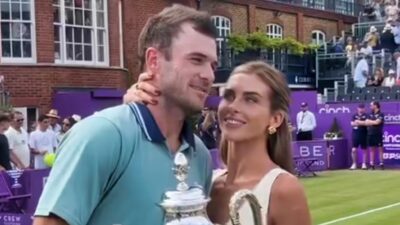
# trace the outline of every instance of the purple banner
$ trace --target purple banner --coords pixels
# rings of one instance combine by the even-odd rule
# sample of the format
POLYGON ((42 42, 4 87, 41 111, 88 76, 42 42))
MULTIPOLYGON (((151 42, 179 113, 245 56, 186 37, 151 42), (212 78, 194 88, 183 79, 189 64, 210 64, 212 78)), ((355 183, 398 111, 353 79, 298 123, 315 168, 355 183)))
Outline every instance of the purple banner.
POLYGON ((327 142, 324 140, 314 140, 312 141, 303 141, 293 142, 292 148, 293 154, 294 157, 307 158, 313 158, 317 159, 317 162, 316 162, 309 168, 314 171, 319 171, 326 170, 328 167, 327 145, 327 142))
POLYGON ((0 224, 3 225, 30 225, 33 223, 32 216, 30 215, 22 214, 4 213, 0 213, 0 224))
POLYGON ((326 140, 328 148, 328 155, 329 161, 328 168, 333 170, 338 169, 344 169, 349 167, 350 161, 349 163, 350 156, 350 152, 347 148, 347 140, 345 139, 338 139, 336 140, 326 140))
POLYGON ((384 163, 387 165, 400 165, 400 124, 386 124, 384 127, 384 134, 383 138, 384 152, 383 159, 384 157, 384 163))

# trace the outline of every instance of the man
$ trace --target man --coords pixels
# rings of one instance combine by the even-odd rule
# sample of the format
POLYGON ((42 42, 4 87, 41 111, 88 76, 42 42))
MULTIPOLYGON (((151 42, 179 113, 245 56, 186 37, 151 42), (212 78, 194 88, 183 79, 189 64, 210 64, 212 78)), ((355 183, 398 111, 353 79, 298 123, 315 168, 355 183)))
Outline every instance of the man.
POLYGON ((199 133, 199 136, 208 149, 213 149, 217 147, 217 140, 218 124, 215 111, 212 110, 207 108, 203 108, 202 114, 197 124, 197 129, 199 133))
POLYGON ((362 169, 367 169, 366 163, 367 157, 366 151, 367 149, 367 126, 363 125, 360 124, 364 123, 367 118, 367 114, 365 112, 365 105, 360 103, 357 109, 357 113, 352 116, 351 125, 353 129, 352 132, 352 165, 349 169, 353 170, 357 168, 356 163, 357 165, 357 150, 360 146, 361 147, 363 155, 362 162, 362 169))
POLYGON ((374 101, 370 103, 371 113, 368 117, 364 124, 369 127, 368 128, 368 135, 367 139, 368 145, 371 149, 370 154, 370 167, 373 171, 375 168, 375 159, 376 149, 380 150, 379 151, 379 160, 380 164, 379 165, 382 170, 384 169, 383 156, 383 135, 384 115, 380 109, 380 104, 378 101, 374 101))
POLYGON ((9 146, 7 138, 4 134, 4 133, 9 127, 10 122, 10 118, 8 114, 3 112, 0 112, 0 171, 7 170, 11 170, 12 168, 10 160, 10 153, 9 146))
POLYGON ((45 115, 49 118, 50 124, 50 125, 48 129, 52 130, 55 134, 59 133, 61 131, 61 127, 59 123, 58 125, 58 120, 61 118, 58 115, 58 111, 56 109, 52 109, 45 115))
POLYGON ((15 166, 20 169, 28 168, 30 164, 30 152, 28 144, 28 134, 22 126, 24 121, 24 117, 22 113, 18 111, 13 111, 11 114, 11 125, 5 133, 7 137, 9 143, 10 153, 12 158, 17 162, 15 166))
POLYGON ((101 111, 77 123, 65 137, 62 142, 54 165, 38 205, 34 225, 51 225, 80 224, 97 225, 101 224, 142 225, 154 225, 163 224, 164 214, 160 204, 166 191, 176 190, 177 182, 172 170, 175 152, 182 152, 188 159, 190 166, 187 182, 189 186, 202 185, 207 193, 210 189, 212 170, 210 156, 207 149, 193 133, 184 121, 187 116, 201 111, 214 79, 214 69, 217 65, 215 28, 209 15, 184 6, 174 5, 151 17, 143 29, 139 39, 139 54, 142 72, 153 75, 153 84, 163 93, 156 105, 147 106, 140 104, 122 105, 101 111))
POLYGON ((369 72, 369 66, 367 61, 365 57, 366 57, 365 53, 362 51, 360 51, 359 54, 362 57, 358 62, 354 71, 354 78, 355 87, 362 88, 364 88, 366 85, 369 72))
POLYGON ((301 110, 297 115, 297 137, 297 141, 310 140, 314 139, 313 138, 312 132, 316 127, 316 121, 315 116, 312 112, 308 110, 308 105, 306 102, 302 102, 304 103, 301 103, 301 110))
POLYGON ((34 168, 39 169, 48 168, 44 163, 43 159, 45 154, 50 153, 54 153, 56 146, 57 148, 57 143, 56 134, 50 129, 48 129, 50 125, 50 119, 45 115, 40 115, 38 119, 38 128, 30 134, 29 141, 29 146, 34 157, 34 168))
POLYGON ((393 56, 395 60, 396 64, 396 80, 399 80, 400 78, 400 52, 395 52, 393 56))

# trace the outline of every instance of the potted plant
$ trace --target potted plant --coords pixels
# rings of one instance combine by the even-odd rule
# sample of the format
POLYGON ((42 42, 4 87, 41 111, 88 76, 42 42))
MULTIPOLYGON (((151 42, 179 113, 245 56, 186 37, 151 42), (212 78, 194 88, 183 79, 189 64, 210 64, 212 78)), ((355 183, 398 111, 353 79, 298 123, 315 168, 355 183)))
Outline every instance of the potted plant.
POLYGON ((337 121, 336 116, 333 121, 332 125, 329 131, 324 133, 324 137, 322 137, 326 140, 335 140, 343 137, 343 133, 339 126, 338 122, 337 121))

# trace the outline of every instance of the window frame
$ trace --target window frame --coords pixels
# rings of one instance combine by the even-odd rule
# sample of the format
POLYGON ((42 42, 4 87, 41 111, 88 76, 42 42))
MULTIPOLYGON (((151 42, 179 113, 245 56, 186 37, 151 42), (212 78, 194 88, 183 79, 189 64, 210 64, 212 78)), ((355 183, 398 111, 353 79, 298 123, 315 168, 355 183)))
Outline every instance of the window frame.
POLYGON ((270 23, 266 25, 266 32, 265 32, 267 36, 268 37, 273 39, 277 38, 282 40, 284 36, 283 30, 283 26, 280 25, 275 23, 270 23), (275 33, 274 30, 280 31, 280 33, 275 33))
MULTIPOLYGON (((3 48, 2 41, 3 43, 3 39, 0 35, 1 44, 0 42, 0 63, 3 64, 34 64, 37 62, 36 35, 36 22, 35 5, 35 1, 33 0, 28 0, 28 1, 30 5, 30 20, 29 22, 31 26, 30 30, 31 32, 31 57, 25 57, 27 58, 19 57, 4 57, 3 54, 3 48)), ((22 17, 18 20, 13 20, 11 15, 12 11, 11 9, 10 14, 10 19, 6 20, 6 22, 11 23, 27 23, 27 21, 22 20, 22 17), (14 22, 14 21, 18 21, 19 22, 14 22)), ((13 3, 19 3, 21 12, 21 16, 22 16, 22 12, 21 5, 25 3, 20 1, 21 2, 15 2, 13 3)), ((0 16, 0 23, 5 22, 0 16)), ((11 4, 14 2, 11 0, 8 0, 8 3, 11 4)), ((11 37, 11 33, 12 31, 10 29, 10 43, 12 39, 13 40, 11 37)), ((21 46, 22 48, 22 44, 21 42, 21 46)), ((0 2, 3 3, 3 1, 0 2)), ((12 48, 12 46, 9 47, 12 48)))
MULTIPOLYGON (((102 12, 104 13, 104 27, 97 27, 97 13, 100 11, 96 9, 97 1, 95 0, 91 0, 92 25, 90 26, 70 24, 67 24, 65 20, 66 14, 65 0, 59 0, 59 14, 60 22, 55 22, 55 19, 53 19, 53 28, 55 33, 56 26, 61 27, 59 45, 60 43, 60 57, 58 60, 55 56, 56 50, 54 47, 54 63, 62 65, 77 65, 98 66, 105 67, 109 66, 110 61, 109 40, 108 13, 108 0, 103 0, 103 8, 102 12), (66 38, 67 36, 65 31, 66 27, 79 28, 86 29, 90 28, 91 30, 92 44, 91 42, 92 52, 92 61, 78 60, 71 60, 67 59, 67 41, 66 38), (98 30, 104 30, 105 34, 103 46, 104 50, 104 62, 98 61, 98 52, 97 48, 99 47, 98 40, 98 30)), ((55 38, 52 45, 56 44, 55 38)), ((53 9, 54 11, 55 4, 52 4, 53 9)), ((68 43, 77 44, 73 41, 68 43)), ((82 4, 84 4, 84 0, 82 0, 82 4)), ((84 52, 84 47, 81 51, 84 52)), ((74 5, 72 8, 75 9, 74 5)), ((84 21, 84 15, 83 18, 84 21)))

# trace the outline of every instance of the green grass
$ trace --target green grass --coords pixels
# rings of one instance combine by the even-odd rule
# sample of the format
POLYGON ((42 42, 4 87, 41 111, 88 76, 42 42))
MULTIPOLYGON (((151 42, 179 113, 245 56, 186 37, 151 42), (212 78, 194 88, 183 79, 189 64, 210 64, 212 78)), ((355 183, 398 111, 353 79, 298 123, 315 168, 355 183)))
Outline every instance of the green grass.
MULTIPOLYGON (((319 173, 318 177, 310 178, 300 178, 305 188, 314 224, 316 225, 367 211, 400 202, 400 171, 389 170, 381 171, 348 171, 344 170, 342 171, 331 171, 319 173)), ((400 225, 400 205, 394 207, 371 213, 336 223, 334 225, 400 225)))

